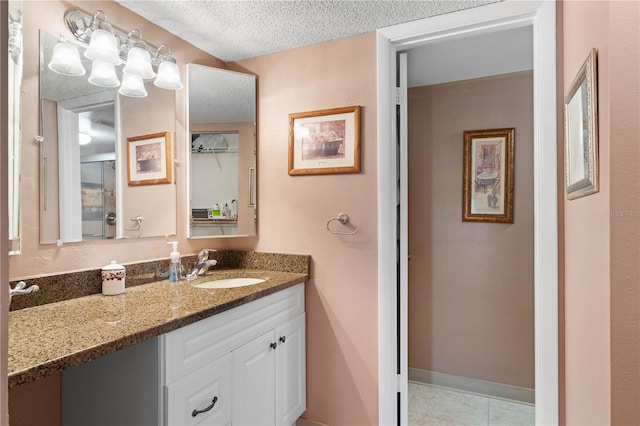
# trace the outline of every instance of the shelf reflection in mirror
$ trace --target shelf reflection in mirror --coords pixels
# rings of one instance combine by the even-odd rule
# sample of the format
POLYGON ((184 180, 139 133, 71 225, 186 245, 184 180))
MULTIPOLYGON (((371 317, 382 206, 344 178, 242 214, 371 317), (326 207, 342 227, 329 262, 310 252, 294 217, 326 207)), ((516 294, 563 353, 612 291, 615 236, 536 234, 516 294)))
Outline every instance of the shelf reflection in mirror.
MULTIPOLYGON (((52 71, 48 65, 59 37, 40 31, 40 131, 43 138, 40 149, 41 243, 46 244, 94 240, 164 236, 176 233, 176 190, 173 184, 133 187, 127 185, 125 138, 165 131, 175 131, 175 92, 159 89, 147 84, 149 96, 141 100, 118 95, 117 90, 92 85, 83 77, 68 76, 52 71), (144 217, 144 222, 139 227, 129 220, 133 217, 144 217)), ((85 47, 77 45, 83 65, 88 71, 92 63, 82 55, 85 47)), ((116 70, 121 78, 122 66, 116 70)))
POLYGON ((253 75, 193 64, 188 64, 188 114, 189 132, 188 139, 191 143, 188 154, 189 182, 188 187, 189 197, 188 226, 190 238, 205 238, 251 236, 256 234, 255 176, 256 158, 256 81, 253 75))

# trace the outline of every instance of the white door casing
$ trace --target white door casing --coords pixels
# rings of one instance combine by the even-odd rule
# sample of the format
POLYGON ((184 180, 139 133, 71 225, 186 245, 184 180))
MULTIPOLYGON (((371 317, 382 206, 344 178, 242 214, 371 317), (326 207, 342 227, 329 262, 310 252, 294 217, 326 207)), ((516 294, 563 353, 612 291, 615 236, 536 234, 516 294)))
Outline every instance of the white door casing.
MULTIPOLYGON (((382 29, 377 31, 378 82, 378 217, 379 403, 379 424, 389 425, 398 423, 397 391, 401 392, 401 400, 406 400, 406 375, 397 375, 399 360, 401 365, 407 360, 406 339, 406 320, 401 320, 401 353, 398 360, 396 340, 398 301, 402 319, 407 315, 406 297, 399 299, 396 291, 397 273, 397 227, 389 225, 397 223, 396 202, 406 196, 406 184, 397 191, 397 156, 395 119, 396 53, 432 41, 454 37, 499 31, 525 26, 533 26, 534 110, 534 238, 535 358, 536 425, 558 424, 558 285, 556 131, 555 3, 551 1, 506 1, 485 6, 412 22, 382 29)), ((407 257, 399 256, 400 270, 406 270, 407 257)), ((407 424, 406 409, 401 409, 400 424, 407 424)), ((407 149, 399 153, 401 164, 407 149)))

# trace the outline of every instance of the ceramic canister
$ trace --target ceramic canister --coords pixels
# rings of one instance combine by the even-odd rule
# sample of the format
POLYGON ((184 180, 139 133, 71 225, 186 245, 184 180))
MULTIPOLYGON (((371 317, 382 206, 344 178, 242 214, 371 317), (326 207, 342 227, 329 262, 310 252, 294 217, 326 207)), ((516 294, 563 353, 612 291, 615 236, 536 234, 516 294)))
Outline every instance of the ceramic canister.
POLYGON ((103 295, 115 295, 123 293, 125 290, 125 282, 126 272, 124 266, 120 265, 115 261, 111 261, 111 263, 102 268, 102 291, 103 295))

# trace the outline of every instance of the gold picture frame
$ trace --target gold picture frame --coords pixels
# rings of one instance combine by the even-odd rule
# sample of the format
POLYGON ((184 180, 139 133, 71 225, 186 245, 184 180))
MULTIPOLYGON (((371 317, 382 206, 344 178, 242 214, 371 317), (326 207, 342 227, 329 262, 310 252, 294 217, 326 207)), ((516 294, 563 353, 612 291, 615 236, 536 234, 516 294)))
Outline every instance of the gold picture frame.
POLYGON ((573 81, 565 98, 564 113, 565 155, 565 181, 567 198, 571 200, 598 192, 599 188, 598 130, 597 87, 597 50, 593 47, 573 81))
POLYGON ((127 138, 127 161, 128 185, 132 186, 171 183, 171 156, 170 131, 152 134, 127 138))
POLYGON ((462 221, 469 222, 513 223, 514 177, 514 160, 515 128, 504 128, 483 130, 464 131, 463 156, 463 210, 462 221))
POLYGON ((345 107, 289 114, 289 154, 288 161, 289 175, 314 175, 321 174, 354 173, 360 172, 360 106, 345 107))

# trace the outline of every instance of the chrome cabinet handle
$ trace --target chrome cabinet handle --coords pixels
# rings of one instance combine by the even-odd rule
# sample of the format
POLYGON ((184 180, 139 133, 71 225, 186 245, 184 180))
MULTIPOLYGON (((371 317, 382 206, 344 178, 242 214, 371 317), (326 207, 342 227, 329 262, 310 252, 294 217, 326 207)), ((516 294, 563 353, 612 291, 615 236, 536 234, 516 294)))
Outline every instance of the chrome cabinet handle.
POLYGON ((214 407, 217 402, 218 399, 217 396, 214 396, 211 405, 201 410, 198 410, 194 409, 192 413, 191 412, 192 417, 196 417, 199 414, 204 413, 209 411, 214 407))

